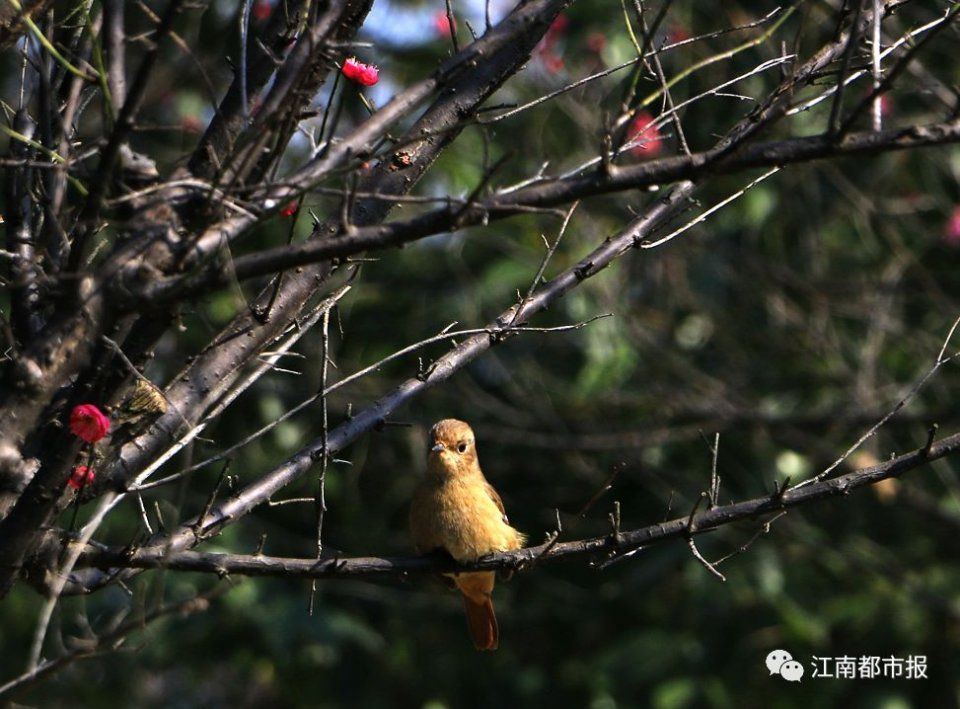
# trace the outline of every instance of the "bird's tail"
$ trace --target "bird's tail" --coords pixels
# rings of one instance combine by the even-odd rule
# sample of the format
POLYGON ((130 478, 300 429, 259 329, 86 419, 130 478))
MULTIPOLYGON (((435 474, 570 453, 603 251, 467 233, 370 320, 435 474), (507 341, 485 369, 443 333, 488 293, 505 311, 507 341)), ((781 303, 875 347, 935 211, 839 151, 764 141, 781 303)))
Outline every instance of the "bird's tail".
POLYGON ((465 610, 470 634, 476 650, 497 650, 499 642, 499 631, 491 596, 487 592, 474 599, 465 594, 463 596, 465 610))

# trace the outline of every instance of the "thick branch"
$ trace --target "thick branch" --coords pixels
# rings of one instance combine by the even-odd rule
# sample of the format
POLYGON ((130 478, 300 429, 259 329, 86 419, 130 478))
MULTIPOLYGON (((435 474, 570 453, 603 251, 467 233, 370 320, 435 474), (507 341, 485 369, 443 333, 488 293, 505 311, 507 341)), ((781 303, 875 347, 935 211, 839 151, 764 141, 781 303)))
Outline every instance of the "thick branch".
POLYGON ((716 148, 696 154, 664 158, 627 167, 616 167, 607 172, 597 171, 564 180, 540 183, 503 196, 495 195, 465 209, 439 208, 408 220, 355 229, 350 233, 290 246, 283 246, 236 258, 229 274, 220 266, 213 266, 190 276, 169 278, 149 284, 141 297, 147 301, 189 297, 227 284, 232 277, 242 280, 318 261, 348 256, 369 250, 401 245, 431 235, 520 213, 533 207, 542 208, 559 206, 586 197, 641 188, 686 179, 699 180, 708 175, 736 173, 756 168, 933 146, 960 142, 960 119, 949 122, 884 131, 853 133, 838 141, 827 135, 796 138, 751 144, 728 156, 725 148, 716 148))
POLYGON ((97 170, 91 181, 91 188, 81 213, 81 222, 72 245, 67 267, 70 272, 80 272, 88 240, 96 230, 103 199, 108 190, 114 170, 121 154, 121 147, 125 145, 133 129, 136 117, 145 99, 149 81, 160 55, 161 42, 171 30, 174 22, 180 11, 184 0, 171 0, 156 30, 156 35, 151 46, 142 59, 124 102, 119 110, 113 130, 101 153, 97 170))
POLYGON ((159 535, 149 542, 151 548, 177 551, 185 549, 218 532, 226 525, 245 515, 283 488, 307 473, 322 454, 334 455, 360 436, 373 429, 409 400, 425 390, 446 380, 476 358, 509 336, 510 326, 522 324, 535 314, 543 311, 586 279, 599 273, 673 215, 693 190, 693 183, 685 182, 674 188, 645 213, 574 266, 541 287, 517 309, 517 305, 509 308, 487 327, 500 335, 485 333, 468 338, 434 362, 427 373, 407 380, 393 392, 331 431, 325 439, 317 438, 280 465, 197 519, 190 520, 168 535, 159 535))
MULTIPOLYGON (((794 92, 807 83, 841 54, 846 45, 849 33, 843 33, 818 51, 775 89, 761 107, 737 123, 715 147, 717 157, 733 149, 771 124, 783 115, 794 92)), ((371 138, 379 133, 370 133, 369 128, 386 129, 396 118, 396 114, 407 110, 419 100, 424 90, 428 91, 450 79, 464 60, 475 61, 474 57, 487 55, 493 46, 504 47, 497 31, 490 33, 447 61, 435 76, 409 87, 340 144, 338 152, 345 156, 364 155, 371 138)), ((271 191, 269 196, 276 204, 316 185, 335 164, 329 154, 310 163, 290 178, 286 184, 271 191)), ((244 216, 228 219, 220 223, 201 238, 200 244, 217 244, 235 239, 265 216, 256 217, 244 216)), ((218 269, 200 276, 181 277, 173 281, 152 284, 148 289, 171 290, 165 296, 176 297, 173 292, 186 286, 202 291, 217 286, 208 281, 219 282, 218 269)), ((509 17, 500 25, 514 33, 526 30, 532 18, 543 12, 529 6, 514 9, 515 18, 509 17)), ((424 224, 421 228, 442 231, 448 229, 452 222, 450 212, 430 213, 421 219, 439 216, 440 222, 424 224)), ((457 227, 485 220, 491 215, 474 210, 474 221, 463 219, 457 220, 457 227)), ((862 23, 872 19, 872 11, 863 12, 862 23)), ((390 244, 381 240, 369 248, 378 248, 390 244)), ((443 126, 429 126, 434 133, 443 132, 443 126)), ((896 6, 896 0, 891 0, 884 7, 896 6)), ((141 292, 141 296, 148 299, 154 295, 141 292)), ((532 35, 528 32, 518 36, 527 39, 532 35)), ((415 231, 406 241, 418 238, 415 231)), ((404 239, 399 238, 393 243, 403 243, 404 239)), ((514 213, 506 210, 501 216, 514 213)), ((421 232, 420 236, 435 232, 421 232)))
POLYGON ((398 577, 404 575, 476 570, 521 569, 530 563, 596 554, 616 555, 656 543, 711 531, 738 521, 756 518, 794 507, 848 494, 852 491, 891 477, 896 477, 960 450, 960 433, 933 444, 928 451, 923 447, 873 467, 784 492, 709 509, 691 519, 689 515, 617 534, 561 543, 548 543, 515 551, 488 555, 473 563, 459 563, 435 556, 415 557, 376 557, 305 559, 184 551, 171 553, 159 547, 131 551, 90 549, 83 554, 78 565, 103 568, 158 568, 229 575, 269 576, 340 579, 398 577))
POLYGON ((242 131, 248 127, 250 106, 243 103, 243 95, 257 97, 275 73, 277 57, 282 56, 285 46, 289 43, 292 27, 302 10, 303 0, 297 0, 272 13, 270 20, 261 37, 249 43, 250 59, 246 78, 246 92, 242 91, 243 79, 238 71, 233 80, 217 111, 200 140, 188 164, 191 173, 208 178, 213 177, 221 161, 242 131))
MULTIPOLYGON (((459 96, 459 115, 456 123, 445 125, 423 125, 415 140, 426 142, 439 131, 461 130, 479 106, 469 99, 474 90, 469 91, 466 98, 459 93, 464 83, 472 83, 477 76, 484 77, 492 88, 497 88, 529 59, 532 50, 552 21, 572 0, 533 0, 520 4, 493 29, 444 62, 432 75, 408 87, 351 132, 311 160, 281 185, 268 186, 250 198, 257 203, 268 205, 262 213, 229 217, 208 228, 197 240, 197 257, 207 257, 223 243, 229 243, 268 217, 283 204, 359 158, 370 155, 392 126, 408 117, 431 96, 440 93, 440 99, 455 101, 459 96), (495 73, 489 71, 494 65, 501 69, 495 73)), ((437 137, 444 143, 447 138, 437 137)))
MULTIPOLYGON (((5 196, 7 212, 5 234, 8 248, 15 256, 10 265, 10 288, 11 328, 19 347, 27 347, 44 324, 39 314, 40 296, 34 216, 34 199, 31 193, 33 176, 31 167, 24 166, 9 170, 6 175, 5 196)), ((36 125, 25 110, 21 109, 15 114, 15 130, 32 139, 36 125)), ((29 159, 31 151, 27 145, 18 141, 10 141, 10 157, 15 158, 29 159)))
MULTIPOLYGON (((232 378, 241 365, 281 333, 322 286, 330 271, 330 265, 322 263, 300 271, 285 273, 281 282, 264 290, 249 311, 237 317, 213 341, 216 345, 203 352, 174 382, 166 392, 172 408, 150 431, 124 446, 112 476, 124 484, 147 467, 174 438, 184 419, 196 421, 209 404, 216 387, 232 378)), ((358 185, 358 192, 404 194, 414 187, 440 154, 457 136, 470 115, 515 72, 521 68, 541 35, 522 31, 528 25, 510 21, 514 36, 462 78, 455 89, 444 91, 400 139, 406 143, 411 165, 398 169, 392 165, 380 165, 363 174, 358 185)), ((394 205, 384 200, 359 199, 350 215, 350 222, 358 228, 382 221, 394 205)), ((536 27, 544 31, 563 7, 557 0, 540 0, 523 6, 525 13, 533 12, 536 27)), ((321 235, 336 227, 336 221, 329 221, 317 228, 321 235)))
MULTIPOLYGON (((448 376, 498 341, 490 337, 470 340, 438 361, 428 377, 409 380, 358 417, 338 428, 328 440, 327 454, 374 427, 392 411, 441 378, 438 374, 444 373, 448 376), (337 441, 342 435, 344 443, 337 441)), ((312 463, 317 441, 241 492, 224 507, 214 511, 211 527, 215 529, 246 513, 307 471, 312 463)), ((751 127, 768 124, 784 111, 792 87, 808 80, 814 73, 830 63, 843 46, 841 38, 824 47, 790 77, 786 77, 775 92, 760 116, 752 115, 741 120, 719 144, 728 150, 735 149, 739 143, 738 136, 752 136, 751 127)), ((541 309, 581 281, 605 267, 608 263, 631 247, 639 236, 628 228, 625 233, 601 246, 579 264, 546 286, 537 294, 536 309, 541 309)), ((663 203, 650 212, 651 221, 645 224, 646 233, 660 220, 668 218, 676 205, 692 193, 692 183, 683 183, 668 195, 667 202, 674 200, 672 204, 663 203)), ((193 529, 203 530, 204 526, 192 521, 187 529, 190 535, 179 535, 180 549, 197 542, 193 529)), ((525 310, 534 307, 535 300, 525 303, 525 310)), ((509 322, 514 322, 514 311, 508 311, 509 322)), ((171 540, 167 538, 159 541, 162 546, 171 540)), ((231 226, 226 236, 234 233, 231 226)))
MULTIPOLYGON (((261 47, 245 77, 238 72, 221 105, 221 111, 211 124, 191 159, 190 168, 194 174, 208 177, 226 168, 230 174, 222 177, 242 181, 259 160, 264 148, 282 128, 283 116, 292 116, 297 124, 301 110, 307 107, 320 88, 334 61, 334 52, 329 45, 349 40, 361 25, 372 4, 371 0, 342 0, 333 3, 318 17, 312 21, 277 68, 278 57, 283 56, 300 13, 309 11, 310 4, 303 2, 275 8, 266 36, 273 57, 261 47), (253 118, 249 116, 250 106, 243 103, 245 98, 256 97, 272 78, 273 84, 253 118), (244 151, 229 153, 236 143, 244 143, 244 151)), ((275 148, 279 156, 289 139, 289 134, 281 137, 275 148)))

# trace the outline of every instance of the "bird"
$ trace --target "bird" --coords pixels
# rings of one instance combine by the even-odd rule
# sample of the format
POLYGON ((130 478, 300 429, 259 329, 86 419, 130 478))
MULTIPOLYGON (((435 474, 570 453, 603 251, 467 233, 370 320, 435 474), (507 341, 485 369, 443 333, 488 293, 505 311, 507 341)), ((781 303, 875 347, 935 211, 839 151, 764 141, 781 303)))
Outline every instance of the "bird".
MULTIPOLYGON (((474 433, 466 422, 455 419, 443 419, 430 429, 426 475, 413 495, 409 519, 411 536, 418 553, 425 554, 442 550, 460 562, 474 561, 490 553, 515 550, 523 547, 527 537, 510 525, 500 497, 484 476, 479 463, 474 433)), ((462 594, 470 634, 476 650, 497 650, 499 643, 499 630, 491 596, 496 578, 494 571, 452 574, 453 582, 462 594)))

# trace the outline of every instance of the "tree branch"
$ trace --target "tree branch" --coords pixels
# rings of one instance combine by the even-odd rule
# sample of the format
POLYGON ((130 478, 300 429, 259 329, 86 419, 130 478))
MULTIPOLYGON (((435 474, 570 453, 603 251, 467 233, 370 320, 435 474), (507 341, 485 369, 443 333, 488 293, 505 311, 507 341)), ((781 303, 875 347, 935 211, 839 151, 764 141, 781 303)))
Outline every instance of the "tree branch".
MULTIPOLYGON (((322 264, 287 274, 279 288, 267 287, 257 298, 250 310, 237 317, 212 340, 215 345, 204 351, 175 380, 166 392, 169 399, 189 421, 196 421, 209 405, 213 384, 232 377, 237 368, 281 333, 304 306, 323 286, 331 271, 330 264, 322 264), (269 318, 260 316, 272 302, 269 318)), ((399 139, 407 143, 411 164, 399 170, 391 164, 380 165, 362 173, 357 192, 403 194, 412 190, 440 154, 457 136, 465 125, 464 116, 469 117, 514 72, 521 68, 539 39, 539 35, 520 32, 527 25, 515 22, 510 25, 516 34, 497 51, 491 54, 459 83, 456 91, 445 91, 399 139), (429 134, 438 128, 450 129, 439 136, 429 134)), ((163 448, 173 442, 182 422, 172 411, 156 422, 148 432, 123 447, 119 460, 107 477, 122 485, 134 478, 162 453, 163 448)), ((357 202, 350 217, 351 224, 358 228, 381 221, 389 215, 394 204, 384 200, 362 199, 357 202)), ((536 11, 537 26, 548 27, 562 5, 558 3, 540 0, 525 7, 536 11)), ((337 220, 329 220, 315 228, 315 236, 326 235, 337 228, 337 220)))
POLYGON ((249 555, 184 551, 169 551, 159 547, 131 550, 86 548, 77 565, 103 569, 122 568, 150 569, 159 568, 183 571, 214 573, 221 575, 272 576, 289 578, 360 579, 398 578, 408 574, 425 574, 523 568, 535 558, 540 562, 591 555, 619 555, 653 544, 700 534, 737 522, 832 498, 846 496, 852 491, 921 467, 932 461, 960 451, 960 434, 955 434, 930 447, 929 452, 923 447, 875 466, 779 493, 712 508, 697 515, 693 526, 689 515, 629 531, 620 531, 616 538, 608 535, 561 543, 547 542, 538 546, 489 555, 471 563, 460 563, 436 556, 410 557, 334 557, 302 559, 249 555))
POLYGON ((636 189, 686 179, 697 181, 709 175, 730 174, 757 168, 942 145, 960 142, 960 123, 959 119, 948 122, 890 130, 850 133, 841 142, 829 135, 794 138, 747 145, 731 154, 721 147, 689 155, 664 158, 626 167, 614 167, 606 174, 596 171, 566 179, 541 183, 512 192, 508 197, 495 195, 460 209, 441 208, 432 210, 411 219, 355 229, 350 233, 290 246, 276 247, 234 259, 230 274, 217 265, 183 277, 172 277, 149 283, 130 305, 191 297, 228 284, 234 277, 243 280, 318 261, 349 256, 365 251, 402 245, 431 235, 522 213, 530 208, 556 207, 587 197, 636 189))
POLYGON ((510 336, 511 323, 522 324, 535 314, 543 311, 585 280, 597 274, 633 247, 682 207, 693 188, 692 182, 684 182, 674 188, 616 236, 609 239, 574 266, 536 290, 517 312, 517 306, 512 306, 486 327, 501 335, 485 333, 468 338, 434 362, 426 373, 407 380, 390 394, 331 431, 324 440, 316 439, 275 468, 241 490, 228 500, 213 507, 203 519, 191 519, 169 534, 155 536, 147 545, 152 548, 178 551, 194 545, 198 537, 208 538, 268 500, 278 491, 304 475, 322 454, 333 455, 361 435, 380 425, 389 415, 421 392, 446 380, 477 357, 510 336))

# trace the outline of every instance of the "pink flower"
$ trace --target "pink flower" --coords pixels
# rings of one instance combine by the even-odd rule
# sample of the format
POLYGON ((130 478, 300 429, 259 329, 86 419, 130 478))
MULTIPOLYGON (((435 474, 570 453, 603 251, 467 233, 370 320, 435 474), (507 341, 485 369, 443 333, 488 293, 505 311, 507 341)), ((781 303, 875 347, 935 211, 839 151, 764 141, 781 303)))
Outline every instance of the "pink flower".
POLYGON ((256 20, 261 21, 268 19, 272 13, 272 6, 269 0, 256 0, 252 7, 252 12, 253 16, 256 20))
POLYGON ((74 407, 70 414, 69 427, 72 433, 88 443, 95 443, 104 437, 109 430, 110 426, 109 418, 101 412, 97 406, 92 404, 81 404, 74 407))
POLYGON ((960 246, 960 205, 956 205, 945 224, 943 236, 943 241, 948 245, 954 247, 960 246))
POLYGON ((280 210, 280 214, 285 217, 289 217, 295 215, 298 210, 298 203, 296 199, 294 199, 285 204, 280 210))
POLYGON ((650 158, 659 154, 662 148, 663 139, 653 117, 647 111, 640 111, 629 126, 627 133, 627 141, 638 143, 629 150, 635 157, 650 158))
POLYGON ((450 19, 445 10, 438 10, 433 17, 433 24, 438 35, 445 37, 449 37, 451 34, 451 28, 450 19))
POLYGON ((86 466, 80 465, 74 467, 68 480, 68 485, 75 490, 79 490, 87 485, 92 484, 95 478, 94 471, 86 466))
POLYGON ((378 82, 379 74, 379 69, 375 66, 362 63, 357 61, 355 57, 350 57, 344 63, 341 70, 343 75, 348 79, 364 86, 372 86, 378 82))

